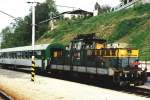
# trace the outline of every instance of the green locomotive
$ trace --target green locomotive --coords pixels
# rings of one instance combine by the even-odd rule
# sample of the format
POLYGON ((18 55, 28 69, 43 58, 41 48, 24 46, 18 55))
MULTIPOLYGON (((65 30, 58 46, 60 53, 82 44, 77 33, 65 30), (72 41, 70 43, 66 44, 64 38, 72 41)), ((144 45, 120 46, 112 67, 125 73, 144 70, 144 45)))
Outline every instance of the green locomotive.
MULTIPOLYGON (((107 46, 107 41, 103 39, 99 39, 94 35, 96 34, 86 34, 84 35, 79 35, 71 41, 71 42, 68 46, 64 46, 60 44, 47 44, 37 45, 36 44, 34 54, 35 52, 35 61, 36 67, 37 69, 41 69, 43 71, 50 71, 51 73, 56 72, 61 72, 67 74, 78 74, 79 76, 82 74, 90 77, 92 76, 98 79, 98 80, 103 79, 103 81, 106 80, 110 80, 114 83, 123 86, 131 84, 138 85, 142 85, 146 82, 147 78, 146 73, 146 69, 143 70, 143 69, 139 67, 140 62, 139 61, 139 50, 135 49, 127 48, 115 48, 111 47, 111 48, 107 46)), ((0 52, 0 64, 20 66, 28 67, 31 66, 32 47, 30 46, 23 46, 25 47, 21 47, 2 49, 0 52)))

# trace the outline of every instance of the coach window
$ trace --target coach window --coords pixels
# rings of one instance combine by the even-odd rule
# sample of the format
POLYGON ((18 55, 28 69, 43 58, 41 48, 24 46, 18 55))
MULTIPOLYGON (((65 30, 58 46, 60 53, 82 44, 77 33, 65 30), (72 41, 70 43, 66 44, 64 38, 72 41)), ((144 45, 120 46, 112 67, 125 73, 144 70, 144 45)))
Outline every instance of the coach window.
POLYGON ((4 58, 6 58, 6 53, 4 53, 4 58))
POLYGON ((12 51, 11 56, 12 60, 14 57, 14 53, 12 51))
POLYGON ((8 51, 6 54, 6 58, 8 58, 8 51))
POLYGON ((2 53, 2 58, 4 58, 4 53, 2 53))
POLYGON ((11 53, 7 52, 7 58, 10 58, 10 54, 11 53))
POLYGON ((14 54, 14 58, 17 58, 16 53, 15 51, 14 54))
POLYGON ((32 58, 32 51, 29 51, 29 58, 32 58))
POLYGON ((17 59, 18 58, 20 58, 20 52, 16 52, 17 59))
POLYGON ((1 55, 2 59, 3 57, 3 52, 1 55))
POLYGON ((9 54, 9 58, 12 58, 13 55, 11 51, 9 54))
POLYGON ((9 52, 7 52, 7 58, 9 58, 9 52))
POLYGON ((6 54, 5 51, 3 57, 6 58, 6 54))
POLYGON ((6 58, 8 58, 8 54, 9 56, 8 51, 6 54, 6 58))
POLYGON ((23 54, 21 50, 20 55, 20 59, 22 59, 22 56, 23 54))
POLYGON ((20 58, 20 52, 17 52, 17 58, 20 58))
POLYGON ((5 58, 7 58, 7 52, 5 52, 5 58))
POLYGON ((37 51, 34 51, 34 55, 36 59, 37 57, 37 51))
POLYGON ((36 58, 39 59, 41 58, 41 51, 35 51, 36 53, 36 58))
POLYGON ((29 59, 29 51, 26 51, 26 58, 29 59))
POLYGON ((28 58, 28 51, 26 51, 25 54, 25 58, 28 58))
POLYGON ((21 58, 24 59, 24 55, 25 55, 23 50, 21 53, 21 58))
POLYGON ((11 51, 9 54, 9 58, 12 58, 13 54, 11 51))
POLYGON ((5 58, 5 53, 3 53, 3 58, 5 58))
POLYGON ((25 52, 21 51, 21 56, 20 56, 22 60, 24 57, 23 58, 24 54, 24 53, 25 52))
POLYGON ((17 58, 17 55, 15 51, 14 54, 14 58, 17 58))
POLYGON ((11 56, 12 60, 14 57, 13 56, 13 52, 11 52, 11 56))
POLYGON ((23 58, 26 59, 26 51, 23 51, 23 58))

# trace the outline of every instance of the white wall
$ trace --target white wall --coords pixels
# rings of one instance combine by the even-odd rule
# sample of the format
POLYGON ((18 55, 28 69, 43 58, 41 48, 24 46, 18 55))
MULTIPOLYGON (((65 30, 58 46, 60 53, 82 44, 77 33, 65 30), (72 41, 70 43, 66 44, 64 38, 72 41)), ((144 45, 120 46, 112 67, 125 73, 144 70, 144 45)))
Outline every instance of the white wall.
POLYGON ((143 4, 148 3, 150 3, 150 0, 142 0, 143 4))

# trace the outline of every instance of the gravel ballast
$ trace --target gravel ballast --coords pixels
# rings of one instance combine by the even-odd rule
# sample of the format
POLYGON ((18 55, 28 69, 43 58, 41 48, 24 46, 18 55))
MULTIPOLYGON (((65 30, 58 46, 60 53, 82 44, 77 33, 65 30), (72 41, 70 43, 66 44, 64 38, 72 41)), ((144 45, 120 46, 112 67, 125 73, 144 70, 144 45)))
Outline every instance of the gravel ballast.
POLYGON ((30 74, 20 73, 22 72, 9 71, 2 69, 0 69, 0 90, 3 91, 9 95, 16 100, 150 100, 150 98, 148 98, 140 96, 136 96, 135 94, 127 93, 120 92, 108 89, 101 88, 99 87, 91 86, 83 84, 56 79, 39 76, 36 75, 36 79, 35 82, 31 82, 30 80, 31 76, 30 74))

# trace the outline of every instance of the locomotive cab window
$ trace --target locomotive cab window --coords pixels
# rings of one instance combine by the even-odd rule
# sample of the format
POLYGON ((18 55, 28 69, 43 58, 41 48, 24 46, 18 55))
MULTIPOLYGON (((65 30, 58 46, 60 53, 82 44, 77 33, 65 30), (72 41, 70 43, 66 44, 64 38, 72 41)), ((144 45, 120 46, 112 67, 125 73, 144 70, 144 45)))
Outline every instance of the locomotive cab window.
POLYGON ((106 56, 110 56, 110 50, 108 50, 110 49, 106 50, 106 56))
POLYGON ((114 49, 111 50, 111 55, 114 56, 116 56, 116 50, 114 49))
POLYGON ((62 56, 62 51, 60 50, 56 51, 53 52, 53 57, 56 58, 58 58, 62 56))

